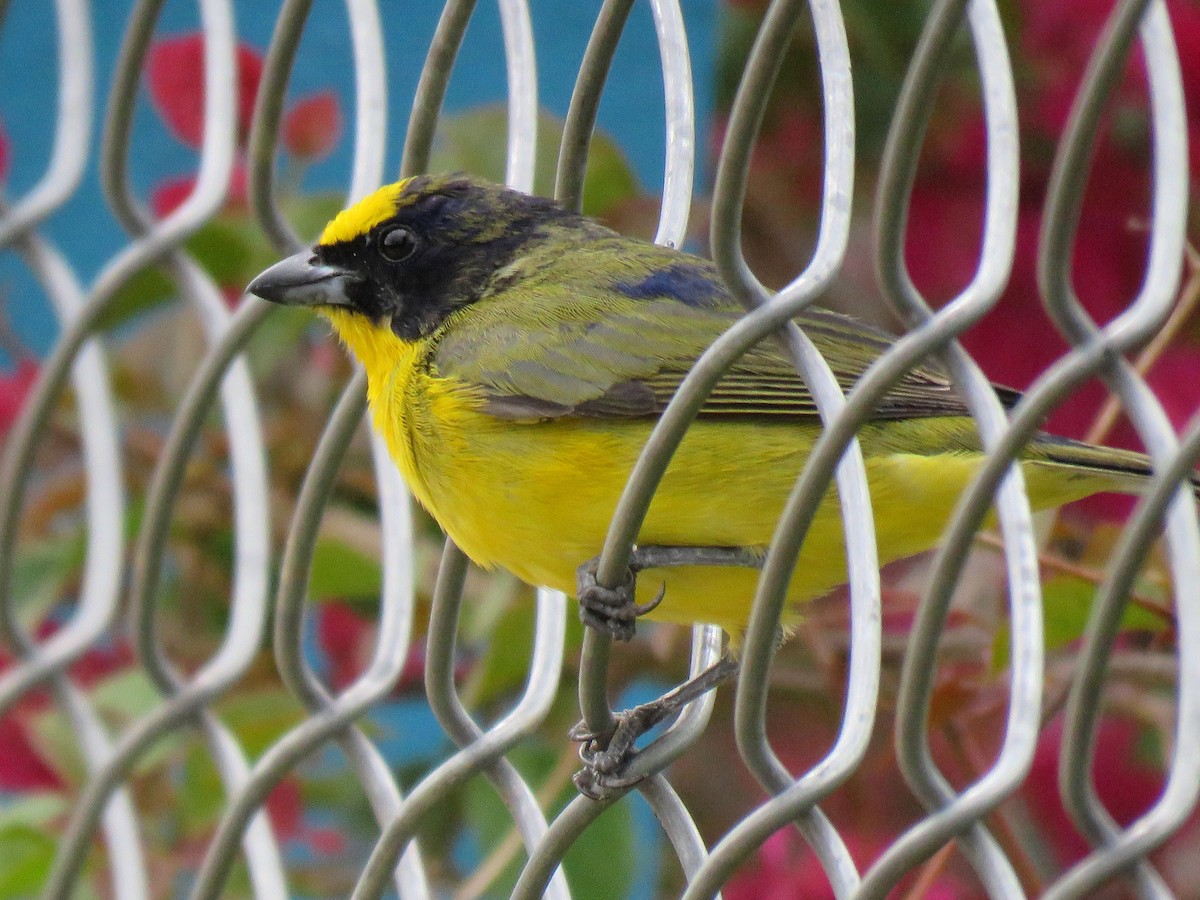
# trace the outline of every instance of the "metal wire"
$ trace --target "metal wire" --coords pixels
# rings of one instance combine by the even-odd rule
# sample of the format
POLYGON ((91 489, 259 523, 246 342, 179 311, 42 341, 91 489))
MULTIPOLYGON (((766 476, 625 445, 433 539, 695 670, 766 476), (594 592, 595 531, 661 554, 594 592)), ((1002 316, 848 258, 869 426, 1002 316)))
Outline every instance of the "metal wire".
MULTIPOLYGON (((387 694, 399 677, 408 654, 413 598, 411 517, 408 499, 377 438, 371 445, 377 469, 383 539, 384 581, 375 657, 360 677, 333 699, 305 661, 303 647, 304 601, 317 529, 342 457, 363 413, 361 375, 350 384, 319 445, 297 505, 296 518, 285 549, 275 616, 275 653, 285 685, 314 715, 278 741, 259 761, 223 817, 198 874, 192 893, 196 897, 218 896, 229 873, 238 838, 279 780, 327 739, 337 737, 363 787, 379 822, 389 821, 401 806, 401 793, 381 754, 357 727, 347 728, 367 707, 387 694)), ((282 12, 257 101, 251 143, 258 161, 253 174, 261 182, 251 187, 261 221, 283 252, 292 252, 299 245, 277 206, 271 188, 273 159, 287 79, 310 4, 296 2, 282 12)), ((348 198, 357 199, 382 183, 385 146, 385 80, 380 23, 374 6, 348 2, 357 82, 355 161, 348 198)), ((429 891, 418 852, 414 848, 395 869, 396 886, 403 897, 428 897, 429 891)))
MULTIPOLYGON (((56 698, 77 733, 89 775, 95 776, 101 761, 113 751, 110 738, 87 698, 62 673, 63 668, 87 649, 115 615, 120 575, 120 539, 124 502, 112 404, 101 347, 95 340, 82 347, 72 371, 73 386, 79 396, 85 467, 90 474, 87 499, 88 547, 77 613, 57 634, 39 646, 27 639, 16 622, 11 592, 4 590, 1 617, 10 643, 24 662, 0 676, 0 716, 31 689, 51 677, 56 698)), ((78 280, 63 256, 34 231, 38 225, 69 199, 82 177, 88 154, 94 101, 91 20, 86 4, 63 1, 55 5, 61 79, 52 156, 45 174, 17 204, 5 210, 0 226, 0 248, 15 244, 50 299, 61 322, 78 315, 85 302, 78 280)), ((134 813, 127 790, 118 790, 103 812, 104 835, 113 856, 112 881, 129 897, 146 896, 145 866, 134 813)))
MULTIPOLYGON (((989 815, 1024 783, 1041 733, 1046 675, 1037 545, 1017 456, 1054 406, 1093 375, 1108 383, 1154 462, 1155 477, 1119 539, 1085 633, 1067 699, 1058 777, 1067 811, 1092 850, 1048 887, 1046 897, 1085 897, 1121 877, 1143 898, 1172 895, 1148 855, 1182 827, 1200 795, 1200 524, 1187 478, 1200 454, 1200 416, 1178 441, 1158 400, 1126 358, 1163 325, 1177 293, 1186 234, 1188 136, 1178 55, 1163 0, 1121 0, 1095 46, 1054 160, 1039 250, 1039 286, 1049 315, 1071 347, 1008 414, 957 338, 997 304, 1013 266, 1019 186, 1017 105, 1006 39, 995 0, 939 0, 930 11, 891 120, 873 207, 877 280, 906 331, 847 393, 793 317, 827 292, 845 262, 855 218, 854 89, 846 24, 835 0, 774 0, 767 9, 740 81, 717 165, 710 226, 714 261, 748 312, 699 359, 652 431, 613 516, 596 571, 600 584, 619 583, 660 479, 709 393, 739 357, 764 340, 780 341, 815 398, 824 428, 791 492, 768 549, 743 645, 733 724, 741 757, 768 796, 718 840, 706 842, 665 772, 707 729, 715 698, 706 694, 634 757, 628 773, 654 812, 687 882, 686 898, 712 897, 777 829, 793 822, 813 850, 838 898, 883 898, 949 841, 956 841, 989 897, 1024 897, 1014 864, 989 825, 989 815), (881 587, 866 469, 856 435, 884 394, 916 364, 938 358, 969 409, 989 458, 957 505, 913 624, 901 674, 895 736, 900 773, 926 812, 860 874, 840 829, 818 806, 859 770, 876 727, 882 658, 881 587), (786 768, 766 734, 770 671, 788 585, 818 505, 833 485, 841 508, 849 588, 849 659, 840 731, 822 759, 798 774, 786 768), (993 504, 1004 547, 1012 674, 1002 743, 994 761, 969 784, 955 788, 933 759, 929 723, 938 648, 972 542, 993 504), (753 150, 789 45, 801 29, 814 33, 824 117, 822 213, 812 258, 781 292, 767 292, 742 255, 741 223, 753 150), (904 259, 909 199, 940 85, 968 32, 986 123, 987 186, 978 263, 970 283, 935 313, 914 285, 904 259), (1142 288, 1121 315, 1101 328, 1083 310, 1070 285, 1070 264, 1101 120, 1137 41, 1146 64, 1152 183, 1149 250, 1142 288), (1090 781, 1105 684, 1130 661, 1114 644, 1138 572, 1161 533, 1172 582, 1177 648, 1137 663, 1176 699, 1164 791, 1134 823, 1118 825, 1090 781)), ((223 208, 237 155, 233 0, 197 0, 204 41, 204 131, 195 186, 180 208, 156 222, 131 190, 131 139, 137 89, 163 2, 142 0, 129 15, 98 146, 101 181, 111 212, 131 237, 85 289, 41 225, 76 194, 90 159, 95 74, 90 9, 85 0, 56 0, 59 99, 45 172, 27 192, 0 205, 0 246, 16 252, 50 301, 62 329, 6 442, 0 467, 0 641, 17 661, 0 675, 0 716, 44 686, 71 725, 88 777, 64 827, 44 897, 70 897, 98 833, 102 834, 113 896, 149 897, 150 868, 129 786, 133 769, 164 737, 196 733, 223 784, 222 814, 189 893, 194 899, 224 896, 240 849, 256 897, 289 897, 287 865, 263 809, 269 791, 315 750, 336 741, 381 830, 352 896, 422 898, 440 892, 414 837, 457 787, 482 774, 506 808, 527 856, 513 896, 569 898, 562 858, 625 788, 598 802, 578 796, 550 820, 509 756, 543 723, 559 690, 569 599, 538 590, 527 686, 505 717, 483 723, 460 694, 454 673, 468 559, 446 542, 428 626, 424 693, 454 748, 405 792, 360 720, 397 685, 413 638, 415 612, 412 504, 380 438, 369 439, 378 492, 383 576, 373 654, 356 679, 335 693, 304 656, 308 585, 321 517, 366 408, 363 374, 352 376, 330 417, 304 478, 276 574, 272 569, 267 470, 255 382, 241 354, 272 309, 245 297, 234 314, 183 243, 223 208), (208 347, 173 416, 127 562, 121 424, 99 331, 123 284, 157 263, 201 321, 208 347), (186 673, 167 656, 157 615, 171 524, 187 491, 184 473, 215 407, 227 433, 234 544, 228 623, 214 655, 186 673), (79 411, 88 546, 76 605, 60 630, 42 641, 26 633, 13 587, 17 540, 38 451, 68 383, 79 411), (263 643, 270 613, 274 659, 284 685, 308 713, 251 764, 212 704, 242 678, 263 643), (114 737, 68 668, 112 630, 128 629, 157 704, 114 737)), ((304 246, 280 203, 276 167, 287 89, 312 7, 311 0, 284 0, 268 50, 246 149, 252 214, 280 255, 304 246)), ((664 82, 665 164, 656 242, 683 245, 695 185, 696 117, 683 3, 649 0, 664 82)), ((355 96, 347 202, 362 197, 384 181, 389 136, 387 54, 380 3, 346 0, 355 96)), ((555 194, 569 208, 581 206, 585 166, 606 83, 635 0, 604 0, 583 55, 559 149, 555 194)), ((524 0, 498 0, 508 97, 506 183, 530 191, 537 165, 538 77, 532 11, 524 0)), ((448 0, 426 56, 405 132, 400 176, 424 172, 475 0, 448 0)), ((579 702, 585 723, 596 732, 611 726, 610 639, 589 631, 580 650, 579 702)), ((709 667, 724 650, 720 629, 696 626, 690 673, 709 667)))
MULTIPOLYGON (((143 666, 170 700, 133 724, 88 783, 68 825, 46 888, 47 896, 69 896, 106 800, 125 781, 138 757, 170 731, 193 720, 199 712, 202 731, 227 790, 235 790, 245 778, 247 763, 233 735, 203 708, 241 676, 253 657, 266 615, 267 523, 262 513, 265 503, 265 470, 250 377, 243 363, 233 370, 221 389, 230 433, 231 464, 235 473, 236 565, 229 626, 224 644, 184 687, 156 644, 151 590, 135 592, 134 613, 136 644, 143 666)), ((205 123, 201 166, 194 191, 175 214, 180 218, 194 215, 193 229, 216 212, 224 198, 232 169, 234 146, 232 97, 234 81, 232 8, 226 3, 201 4, 201 16, 209 38, 205 47, 205 123)), ((148 242, 169 229, 170 217, 157 227, 137 205, 125 179, 131 117, 127 115, 159 4, 146 3, 133 13, 140 25, 130 29, 113 93, 112 114, 105 134, 106 190, 120 220, 138 237, 148 242)), ((174 249, 177 244, 164 244, 167 262, 184 296, 194 301, 210 336, 217 336, 229 320, 219 289, 186 255, 174 249)), ((265 895, 279 895, 283 868, 276 845, 261 811, 246 841, 252 881, 265 895)), ((171 458, 164 459, 154 493, 166 499, 155 511, 165 514, 180 470, 171 473, 171 458)), ((143 532, 146 544, 161 543, 161 527, 152 513, 143 532)), ((103 308, 114 294, 97 292, 92 309, 103 308)), ((189 232, 181 229, 177 242, 189 232)))

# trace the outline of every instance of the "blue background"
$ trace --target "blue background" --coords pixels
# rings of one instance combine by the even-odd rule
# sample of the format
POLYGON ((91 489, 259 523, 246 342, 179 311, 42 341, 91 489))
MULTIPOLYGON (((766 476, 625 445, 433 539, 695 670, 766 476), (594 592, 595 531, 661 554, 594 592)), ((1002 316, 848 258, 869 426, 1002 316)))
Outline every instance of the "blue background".
MULTIPOLYGON (((56 103, 56 38, 49 0, 12 0, 0 41, 0 121, 10 141, 11 166, 6 195, 17 199, 42 176, 51 151, 56 103)), ((664 154, 661 69, 648 2, 635 4, 600 108, 600 127, 617 140, 648 191, 661 184, 664 154)), ((85 285, 126 239, 105 207, 97 172, 98 141, 113 67, 132 6, 131 0, 97 0, 93 5, 97 108, 88 173, 77 193, 43 228, 67 255, 85 285)), ((397 172, 412 95, 442 5, 428 0, 382 0, 381 9, 387 53, 389 116, 388 171, 397 172)), ((531 10, 539 75, 539 105, 561 116, 565 113, 586 42, 600 5, 599 0, 531 0, 531 10)), ((348 24, 343 4, 334 0, 315 0, 289 86, 291 98, 327 88, 338 92, 347 115, 353 110, 353 72, 348 24)), ((450 84, 445 109, 450 112, 504 100, 506 83, 497 3, 482 0, 478 3, 450 84)), ((158 119, 142 89, 137 110, 131 167, 134 186, 144 197, 161 180, 195 171, 196 155, 173 138, 158 119)), ((54 338, 55 326, 49 304, 12 253, 0 254, 0 285, 18 334, 35 352, 44 353, 54 338)), ((698 111, 697 147, 706 148, 712 103, 717 7, 715 0, 684 0, 698 111)), ((235 4, 239 38, 265 52, 280 4, 256 1, 235 4)), ((348 184, 352 146, 349 124, 334 154, 306 173, 305 188, 344 190, 348 184)), ((196 30, 200 24, 194 3, 168 1, 159 22, 158 35, 169 36, 196 30)))

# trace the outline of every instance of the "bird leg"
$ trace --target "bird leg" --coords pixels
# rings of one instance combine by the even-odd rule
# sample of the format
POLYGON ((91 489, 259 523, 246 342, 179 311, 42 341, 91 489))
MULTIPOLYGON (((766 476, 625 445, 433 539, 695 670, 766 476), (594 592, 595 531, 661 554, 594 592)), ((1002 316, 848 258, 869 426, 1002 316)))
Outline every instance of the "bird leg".
POLYGON ((599 557, 594 558, 580 566, 577 572, 577 592, 581 621, 619 641, 629 641, 634 636, 636 619, 656 608, 665 596, 665 584, 653 599, 643 604, 638 604, 635 598, 637 573, 647 569, 686 566, 729 566, 761 568, 763 557, 759 551, 742 547, 665 546, 650 545, 633 548, 625 575, 620 584, 613 588, 603 587, 596 580, 599 557))
MULTIPOLYGON (((726 655, 698 675, 655 700, 615 714, 613 723, 602 732, 591 731, 582 721, 571 730, 570 739, 581 742, 580 756, 586 767, 573 779, 580 792, 593 799, 600 799, 619 789, 630 787, 640 779, 622 777, 620 773, 636 753, 635 742, 645 733, 736 673, 739 665, 732 657, 726 655)), ((636 619, 656 608, 665 596, 665 584, 653 599, 640 605, 635 600, 637 572, 649 569, 688 566, 731 566, 761 569, 764 554, 759 551, 742 547, 670 546, 648 545, 633 548, 624 578, 616 588, 608 588, 597 584, 598 556, 577 569, 577 591, 581 621, 617 640, 630 640, 635 632, 636 619)))
POLYGON ((685 705, 700 697, 735 675, 740 663, 727 654, 705 670, 655 700, 615 714, 613 724, 602 732, 590 731, 584 722, 580 722, 571 731, 568 737, 581 743, 580 756, 585 768, 574 776, 574 783, 582 794, 594 800, 604 799, 615 791, 634 786, 642 777, 623 777, 620 773, 638 752, 635 746, 637 739, 663 721, 679 713, 685 705))
POLYGON ((665 584, 652 600, 644 604, 638 604, 635 599, 637 567, 632 560, 621 583, 613 588, 604 587, 597 582, 596 575, 599 557, 582 564, 577 571, 577 594, 581 621, 618 641, 630 641, 634 635, 636 618, 654 609, 665 596, 665 584))

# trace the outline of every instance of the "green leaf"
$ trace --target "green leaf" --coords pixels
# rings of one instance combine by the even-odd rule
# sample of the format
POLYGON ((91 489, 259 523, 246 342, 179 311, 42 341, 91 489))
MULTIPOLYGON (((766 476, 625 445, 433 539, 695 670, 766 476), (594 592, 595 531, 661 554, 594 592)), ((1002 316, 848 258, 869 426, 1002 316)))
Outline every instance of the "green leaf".
POLYGON ((180 826, 189 837, 196 838, 207 835, 220 814, 226 802, 226 791, 206 746, 202 741, 193 741, 186 751, 180 778, 177 783, 177 792, 170 805, 172 815, 178 815, 180 826))
MULTIPOLYGON (((218 285, 243 285, 276 257, 265 236, 247 212, 225 211, 199 228, 185 243, 185 248, 218 285)), ((161 266, 152 266, 136 273, 121 288, 100 323, 100 329, 110 329, 156 309, 177 297, 179 293, 176 283, 161 266)))
MULTIPOLYGON (((507 108, 500 103, 478 107, 440 120, 430 167, 431 171, 451 172, 466 171, 497 182, 502 182, 505 174, 507 139, 507 108)), ((637 197, 640 191, 636 176, 620 148, 607 136, 596 132, 592 139, 585 177, 583 207, 585 214, 603 217, 619 204, 637 197)), ((538 114, 538 124, 534 192, 546 196, 553 194, 559 146, 563 129, 563 120, 543 111, 538 114)))
POLYGON ((303 359, 298 353, 305 335, 315 327, 312 311, 306 308, 277 306, 272 305, 271 312, 258 328, 249 346, 249 357, 252 368, 259 379, 264 379, 278 368, 288 366, 290 371, 294 370, 298 359, 303 359))
MULTIPOLYGON (((218 285, 240 287, 281 256, 247 210, 226 210, 200 228, 185 242, 185 248, 218 285)), ((111 329, 160 307, 178 296, 178 287, 162 266, 151 266, 133 275, 119 291, 100 323, 100 329, 111 329)), ((337 195, 323 194, 286 201, 281 206, 302 235, 315 234, 341 208, 342 200, 337 195)))
MULTIPOLYGON (((335 812, 347 838, 354 837, 373 842, 377 827, 369 801, 356 777, 343 769, 331 772, 318 767, 305 770, 300 781, 301 794, 306 810, 328 809, 335 812)), ((426 827, 428 822, 422 822, 422 828, 426 827)))
POLYGON ((755 40, 762 18, 763 13, 722 3, 718 27, 719 39, 716 62, 714 101, 717 110, 726 111, 732 106, 745 64, 755 40))
POLYGON ((109 714, 116 718, 127 721, 144 716, 162 702, 162 697, 148 675, 142 669, 130 668, 115 673, 105 678, 94 687, 91 693, 92 701, 100 712, 109 714))
POLYGON ((523 597, 509 602, 502 616, 498 617, 482 658, 473 668, 468 682, 463 691, 464 698, 469 706, 488 706, 501 697, 515 693, 525 681, 528 675, 534 630, 535 606, 531 599, 523 597))
MULTIPOLYGON (((466 785, 462 810, 466 825, 478 840, 478 845, 484 856, 492 852, 505 838, 513 827, 512 817, 488 780, 476 777, 466 785)), ((540 784, 553 766, 553 755, 548 752, 531 752, 531 748, 521 747, 511 753, 508 757, 531 786, 540 784)), ((506 897, 511 894, 521 870, 523 854, 518 853, 505 869, 489 886, 485 897, 506 897)))
POLYGON ((315 241, 324 227, 345 205, 345 199, 343 195, 331 193, 321 193, 312 195, 292 197, 280 202, 285 215, 303 241, 315 241))
POLYGON ((98 330, 109 330, 159 307, 174 298, 178 292, 174 283, 161 267, 151 267, 139 271, 124 283, 97 324, 98 330))
MULTIPOLYGON (((564 861, 566 872, 572 895, 577 898, 606 898, 627 896, 632 883, 636 853, 633 846, 633 823, 630 803, 614 804, 596 820, 571 848, 564 861)), ((466 784, 463 807, 467 825, 474 833, 485 856, 504 840, 513 828, 512 818, 489 781, 478 776, 466 784)), ((527 744, 514 749, 508 756, 525 781, 538 790, 557 765, 562 748, 527 744)), ((498 898, 510 895, 522 868, 524 855, 520 852, 489 887, 485 896, 498 898)), ((550 807, 559 810, 577 795, 573 786, 568 780, 550 807)))
POLYGON ((85 777, 84 763, 79 754, 79 745, 77 736, 57 707, 50 706, 31 714, 27 720, 26 735, 35 751, 42 761, 51 766, 56 774, 65 782, 79 784, 85 777))
MULTIPOLYGON (((130 722, 144 715, 162 701, 148 676, 141 670, 130 668, 109 676, 92 689, 90 696, 100 713, 119 724, 130 722)), ((78 737, 73 727, 56 707, 50 707, 30 716, 30 736, 40 755, 47 760, 52 760, 57 771, 68 781, 82 781, 85 775, 78 737)), ((134 771, 140 775, 155 769, 177 752, 188 732, 175 731, 158 741, 145 753, 140 756, 134 771)))
MULTIPOLYGON (((1043 587, 1044 629, 1046 651, 1058 649, 1082 637, 1095 602, 1096 587, 1092 582, 1072 576, 1060 576, 1048 580, 1043 587)), ((1161 617, 1143 607, 1127 604, 1120 620, 1119 631, 1136 631, 1158 633, 1166 630, 1169 624, 1161 617)), ((1010 629, 1006 625, 998 630, 993 645, 992 667, 994 671, 1000 671, 1009 665, 1010 629)))
POLYGON ((382 586, 382 569, 378 560, 335 538, 321 537, 317 542, 313 556, 309 593, 313 598, 323 600, 332 599, 379 598, 382 586))
POLYGON ((241 285, 264 267, 275 255, 262 232, 247 213, 236 215, 225 213, 211 220, 193 234, 186 244, 186 248, 218 285, 241 285))
MULTIPOLYGON (((582 206, 583 212, 588 215, 602 218, 611 214, 616 206, 636 198, 640 193, 638 181, 624 155, 615 143, 602 136, 594 136, 585 173, 582 206)), ((553 189, 551 184, 544 193, 551 194, 553 189)))
POLYGON ((226 696, 219 704, 219 716, 235 734, 247 754, 252 757, 259 755, 303 719, 306 714, 293 696, 280 687, 269 687, 255 690, 243 690, 226 696))
MULTIPOLYGON (((503 573, 490 573, 489 590, 472 592, 473 602, 464 613, 464 632, 484 647, 483 655, 473 667, 461 693, 469 707, 486 707, 520 690, 527 678, 531 658, 536 608, 534 591, 513 577, 503 573)), ((584 627, 576 615, 568 615, 564 649, 568 657, 582 645, 584 627)))
POLYGON ((43 828, 62 815, 69 805, 66 797, 61 793, 49 791, 40 791, 21 794, 14 799, 5 801, 4 807, 0 807, 0 830, 16 827, 43 828))
POLYGON ((41 889, 48 875, 55 854, 56 842, 51 835, 26 825, 10 825, 0 829, 0 896, 8 898, 19 898, 36 896, 41 889))
POLYGON ((63 597, 68 582, 76 578, 82 567, 86 550, 86 538, 82 529, 38 541, 19 551, 14 562, 13 596, 20 598, 21 617, 28 623, 40 619, 51 606, 63 597))
POLYGON ((635 853, 631 804, 623 802, 614 804, 598 817, 572 846, 565 856, 563 863, 572 897, 576 900, 607 900, 607 898, 628 896, 633 882, 635 853))

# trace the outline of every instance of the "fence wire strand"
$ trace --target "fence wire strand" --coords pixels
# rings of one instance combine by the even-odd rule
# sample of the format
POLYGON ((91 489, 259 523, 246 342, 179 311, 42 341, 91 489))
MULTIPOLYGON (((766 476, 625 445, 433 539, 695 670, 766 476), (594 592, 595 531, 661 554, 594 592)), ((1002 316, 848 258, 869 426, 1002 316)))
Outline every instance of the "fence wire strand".
MULTIPOLYGON (((405 791, 362 720, 400 681, 417 626, 412 502, 380 436, 368 437, 378 499, 382 577, 372 654, 346 687, 327 685, 306 654, 309 586, 320 526, 352 440, 366 431, 365 375, 357 369, 339 396, 310 459, 275 571, 264 425, 244 350, 274 309, 250 296, 233 311, 186 244, 225 204, 238 158, 234 0, 196 0, 204 46, 204 124, 194 186, 174 212, 156 220, 133 191, 131 142, 138 89, 164 2, 139 0, 125 25, 96 151, 106 203, 129 237, 86 287, 42 225, 77 194, 91 157, 96 70, 91 5, 84 0, 58 0, 43 11, 56 27, 58 98, 45 171, 23 195, 0 202, 0 247, 14 253, 46 295, 60 332, 5 442, 0 468, 0 644, 15 660, 0 676, 0 718, 43 688, 70 724, 86 778, 67 816, 42 896, 72 897, 99 837, 114 898, 151 897, 152 872, 130 783, 136 767, 169 736, 200 743, 223 790, 220 819, 188 890, 194 900, 226 896, 236 861, 245 860, 254 897, 290 897, 288 862, 263 806, 272 790, 320 747, 339 746, 380 830, 351 895, 366 900, 394 890, 405 900, 441 895, 415 837, 457 788, 481 774, 506 810, 526 854, 513 897, 571 897, 562 860, 604 811, 636 791, 650 806, 682 871, 688 900, 713 897, 777 830, 793 824, 812 849, 837 898, 884 898, 953 840, 990 898, 1025 897, 1017 866, 997 834, 995 811, 1026 782, 1046 715, 1047 669, 1038 547, 1018 456, 1051 411, 1088 378, 1100 377, 1117 399, 1154 463, 1154 478, 1119 537, 1085 630, 1067 694, 1057 778, 1067 813, 1091 850, 1045 888, 1055 900, 1086 897, 1118 878, 1146 899, 1173 896, 1149 855, 1185 825, 1200 795, 1200 526, 1188 477, 1200 456, 1200 414, 1178 439, 1158 398, 1128 359, 1170 315, 1179 287, 1188 226, 1188 133, 1180 61, 1164 0, 1118 0, 1091 54, 1053 163, 1038 251, 1038 284, 1047 313, 1070 347, 1009 412, 957 338, 997 305, 1012 273, 1017 235, 1020 137, 1014 73, 1000 8, 994 0, 938 0, 932 3, 891 117, 873 204, 875 270, 884 297, 905 331, 848 391, 794 318, 828 291, 847 261, 855 215, 855 85, 846 23, 837 0, 772 0, 761 22, 739 83, 715 169, 710 228, 713 261, 747 312, 698 359, 657 422, 623 490, 598 558, 597 582, 621 582, 656 490, 688 428, 723 375, 761 341, 779 341, 815 400, 824 427, 783 508, 760 574, 735 689, 734 726, 738 752, 766 797, 721 836, 704 836, 665 772, 708 728, 715 694, 694 701, 630 761, 630 784, 599 801, 577 796, 551 819, 510 755, 546 721, 561 684, 570 599, 546 588, 537 590, 527 682, 506 715, 481 722, 454 677, 469 560, 446 541, 427 626, 424 695, 453 748, 405 791), (857 435, 886 392, 927 358, 941 362, 972 417, 987 458, 955 509, 912 624, 901 668, 894 736, 899 772, 925 812, 860 872, 841 829, 819 806, 860 769, 878 725, 884 645, 880 572, 867 471, 857 435), (798 774, 786 766, 766 733, 772 669, 788 585, 820 502, 834 486, 841 512, 848 577, 848 659, 839 733, 820 759, 798 774), (993 506, 1003 545, 1011 673, 1002 739, 994 761, 959 787, 934 759, 930 721, 940 644, 972 544, 993 506), (171 421, 128 555, 122 425, 102 330, 124 284, 157 264, 197 316, 206 348, 171 421), (813 34, 823 115, 821 211, 811 258, 781 291, 767 291, 743 256, 742 226, 753 152, 789 47, 803 30, 813 34), (912 281, 905 258, 909 207, 926 133, 954 54, 970 51, 981 95, 986 139, 986 191, 977 264, 968 284, 935 311, 912 281), (1148 253, 1140 290, 1116 319, 1099 326, 1082 307, 1071 285, 1071 260, 1103 117, 1133 55, 1139 48, 1146 75, 1151 194, 1148 253), (234 548, 224 639, 209 659, 186 672, 170 660, 157 615, 172 523, 188 490, 185 474, 214 410, 226 434, 234 548), (22 621, 13 568, 28 492, 59 400, 70 389, 78 411, 87 544, 77 602, 56 633, 36 639, 22 621), (1091 775, 1106 687, 1129 666, 1176 698, 1165 782, 1159 797, 1132 823, 1120 826, 1101 800, 1091 775), (251 762, 213 704, 245 677, 271 623, 278 675, 306 714, 251 762), (69 668, 107 634, 124 629, 156 693, 155 704, 115 735, 69 668), (1115 640, 1139 572, 1161 536, 1171 580, 1177 649, 1131 660, 1115 640)), ((313 8, 312 0, 283 0, 265 60, 245 149, 250 211, 280 256, 304 247, 281 203, 278 164, 288 88, 313 8)), ((696 181, 698 133, 686 3, 648 0, 663 81, 664 173, 655 241, 675 248, 686 243, 696 181)), ((402 132, 390 118, 384 7, 375 0, 345 0, 355 99, 346 203, 362 198, 386 180, 388 141, 402 132)), ((582 208, 585 167, 605 87, 635 0, 603 0, 583 54, 558 149, 554 194, 567 208, 582 208)), ((507 94, 506 183, 533 190, 539 125, 538 68, 534 13, 527 0, 497 0, 507 94)), ((446 0, 427 52, 402 138, 401 178, 428 170, 446 93, 477 2, 446 0)), ((579 654, 578 704, 587 728, 598 733, 612 727, 612 639, 587 629, 579 654)), ((720 628, 693 628, 690 674, 709 668, 725 652, 720 628)))

